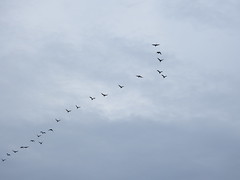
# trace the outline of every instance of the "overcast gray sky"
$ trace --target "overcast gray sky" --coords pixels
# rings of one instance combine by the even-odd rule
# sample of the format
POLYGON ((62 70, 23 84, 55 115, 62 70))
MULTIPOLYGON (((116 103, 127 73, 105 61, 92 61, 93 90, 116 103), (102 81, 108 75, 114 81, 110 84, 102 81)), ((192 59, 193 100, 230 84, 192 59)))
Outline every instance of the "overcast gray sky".
POLYGON ((85 1, 79 0, 0 0, 0 150, 1 159, 8 159, 0 164, 0 179, 7 180, 23 179, 28 180, 50 179, 54 180, 77 179, 100 180, 161 179, 170 180, 182 179, 187 180, 240 180, 240 124, 239 117, 240 95, 239 55, 240 39, 240 2, 236 0, 170 0, 104 0, 100 1, 94 0, 85 1), (41 130, 46 131, 52 127, 55 132, 50 132, 37 139, 41 130), (164 79, 158 74, 157 69, 162 70, 168 77, 164 79), (43 142, 42 146, 37 142, 31 144, 30 139, 43 142), (151 44, 160 42, 160 46, 155 48, 151 44), (140 74, 145 78, 137 79, 135 74, 140 74), (19 146, 31 146, 23 151, 19 146), (161 57, 156 54, 156 50, 161 50, 161 57), (165 59, 160 64, 157 56, 165 59), (89 96, 97 97, 94 101, 89 100, 89 96), (67 114, 65 108, 72 109, 71 113, 67 114), (56 124, 55 119, 59 117, 62 121, 56 124), (102 97, 101 93, 107 93, 108 97, 102 97), (117 84, 125 85, 121 90, 117 84), (15 155, 12 150, 20 150, 15 155), (76 104, 82 107, 76 110, 76 104), (12 153, 8 158, 6 153, 12 153))

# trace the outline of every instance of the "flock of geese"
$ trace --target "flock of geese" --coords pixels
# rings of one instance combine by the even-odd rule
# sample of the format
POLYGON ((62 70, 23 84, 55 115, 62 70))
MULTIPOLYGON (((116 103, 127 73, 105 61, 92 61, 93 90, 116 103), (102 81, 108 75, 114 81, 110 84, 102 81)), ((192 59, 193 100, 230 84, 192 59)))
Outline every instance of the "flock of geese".
MULTIPOLYGON (((29 140, 29 142, 34 143, 39 143, 40 145, 44 144, 42 143, 44 142, 39 140, 41 136, 45 135, 48 132, 53 132, 55 131, 51 128, 50 128, 46 131, 41 131, 36 135, 38 140, 32 139, 29 140)), ((6 160, 12 156, 12 154, 15 154, 19 152, 20 149, 28 149, 30 146, 26 145, 28 146, 22 146, 18 147, 21 148, 17 150, 16 149, 12 150, 12 153, 8 152, 7 151, 6 156, 1 159, 2 161, 3 162, 8 161, 6 160)), ((163 77, 161 78, 166 78, 167 76, 168 75, 164 75, 162 70, 158 70, 157 68, 157 72, 163 77)), ((153 43, 152 46, 157 47, 161 44, 158 43, 153 43)), ((160 63, 165 59, 161 59, 160 57, 157 57, 157 59, 160 63)), ((68 113, 71 113, 72 110, 68 109, 66 109, 64 110, 68 113)), ((57 118, 55 119, 56 123, 58 123, 62 120, 57 118)), ((138 75, 135 76, 138 78, 144 78, 143 76, 138 74, 138 75)), ((122 89, 123 87, 124 89, 124 85, 122 85, 118 84, 118 87, 122 89)), ((101 93, 102 96, 105 97, 109 95, 105 93, 101 93)), ((89 95, 90 100, 94 100, 97 98, 90 96, 89 95)), ((162 55, 162 52, 160 51, 155 52, 159 55, 162 55)), ((75 104, 76 109, 82 108, 80 106, 76 105, 75 104)))

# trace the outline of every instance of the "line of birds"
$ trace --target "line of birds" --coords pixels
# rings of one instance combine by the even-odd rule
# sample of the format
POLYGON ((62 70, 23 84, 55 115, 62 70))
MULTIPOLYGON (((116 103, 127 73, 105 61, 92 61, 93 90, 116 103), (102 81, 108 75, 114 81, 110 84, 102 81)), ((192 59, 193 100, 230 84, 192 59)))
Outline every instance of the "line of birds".
MULTIPOLYGON (((40 131, 37 135, 37 138, 40 138, 41 136, 46 134, 48 132, 44 131, 40 131)), ((168 77, 167 76, 161 73, 164 71, 157 70, 158 73, 164 78, 168 77)), ((20 146, 20 149, 26 149, 30 147, 31 146, 20 146)), ((159 43, 153 43, 152 46, 156 47, 160 45, 159 43)), ((73 111, 70 109, 66 109, 64 110, 68 113, 70 113, 73 111)), ((158 57, 157 56, 157 60, 161 63, 164 59, 162 59, 158 57)), ((118 84, 118 87, 121 89, 125 87, 126 86, 118 84)), ((90 96, 89 97, 91 101, 92 99, 92 101, 96 99, 96 97, 90 96)), ((59 123, 61 120, 62 119, 55 118, 56 123, 59 123)), ((50 128, 46 131, 50 132, 54 132, 55 131, 51 128, 50 128)), ((13 150, 11 151, 15 154, 19 152, 19 150, 13 150)), ((105 93, 101 93, 102 96, 105 97, 109 95, 105 93)), ((34 139, 30 139, 31 144, 32 143, 36 142, 36 140, 34 139)), ((138 74, 138 75, 135 76, 138 78, 143 78, 143 76, 138 74)), ((80 109, 81 107, 82 106, 75 105, 76 109, 80 109)), ((6 158, 1 158, 2 162, 6 161, 8 159, 6 158)), ((160 51, 155 52, 159 55, 162 55, 162 52, 160 51)), ((7 154, 6 152, 7 157, 10 157, 11 155, 12 154, 8 152, 7 154)), ((43 143, 43 141, 38 141, 38 142, 41 146, 43 143)))

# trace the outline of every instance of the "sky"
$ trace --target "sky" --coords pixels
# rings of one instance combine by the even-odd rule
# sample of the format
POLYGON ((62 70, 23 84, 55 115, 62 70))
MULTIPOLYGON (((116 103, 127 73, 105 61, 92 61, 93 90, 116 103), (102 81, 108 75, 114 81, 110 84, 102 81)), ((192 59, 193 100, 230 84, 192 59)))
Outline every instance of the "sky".
POLYGON ((104 0, 100 1, 94 0, 85 1, 81 0, 0 0, 0 149, 0 158, 7 160, 0 163, 0 178, 6 180, 18 179, 31 180, 49 179, 54 180, 77 179, 100 180, 120 179, 157 180, 161 179, 170 180, 180 179, 189 180, 238 180, 240 176, 240 124, 239 117, 240 95, 239 55, 240 37, 240 2, 236 0, 174 0, 170 1, 164 0, 104 0), (157 70, 161 70, 168 76, 164 80, 157 70), (48 133, 38 138, 41 130, 48 133), (153 47, 151 43, 160 43, 159 47, 153 47), (164 59, 161 63, 157 60, 157 56, 164 59), (142 80, 135 76, 139 74, 143 76, 142 80), (20 149, 20 146, 30 146, 26 149, 20 149), (97 97, 92 102, 89 96, 97 97), (58 124, 54 118, 62 119, 58 124), (163 55, 158 55, 156 51, 161 51, 163 55), (15 155, 11 150, 19 150, 15 155), (105 93, 109 95, 104 97, 100 94, 105 93), (69 114, 65 109, 72 109, 69 114), (75 105, 82 106, 77 110, 75 105), (118 84, 125 87, 119 89, 118 84), (37 141, 32 144, 31 139, 37 141), (38 141, 44 142, 41 146, 38 141), (55 132, 50 132, 51 127, 55 132), (9 158, 5 153, 10 153, 9 158))

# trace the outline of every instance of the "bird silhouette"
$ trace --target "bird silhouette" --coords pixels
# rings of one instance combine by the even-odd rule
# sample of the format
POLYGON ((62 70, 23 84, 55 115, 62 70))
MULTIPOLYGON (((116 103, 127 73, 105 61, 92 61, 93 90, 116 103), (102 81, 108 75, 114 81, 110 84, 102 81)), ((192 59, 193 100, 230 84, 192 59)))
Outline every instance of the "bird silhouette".
POLYGON ((162 62, 164 59, 156 58, 160 61, 158 62, 162 62))
POLYGON ((8 155, 6 156, 11 156, 11 154, 9 153, 5 153, 8 155))
POLYGON ((108 94, 101 93, 103 97, 104 97, 108 96, 108 94))
POLYGON ((157 51, 157 54, 163 55, 162 54, 160 51, 157 51))
POLYGON ((123 88, 125 86, 119 85, 117 85, 121 88, 123 88))
POLYGON ((140 78, 144 78, 140 75, 136 75, 136 77, 140 78))
POLYGON ((46 134, 46 132, 44 131, 40 131, 41 134, 46 134))
POLYGON ((6 159, 2 159, 2 162, 6 161, 6 159))
POLYGON ((161 45, 157 43, 154 43, 151 45, 156 46, 154 47, 161 45))
POLYGON ((55 122, 60 122, 62 120, 58 119, 54 119, 57 121, 55 122))
POLYGON ((79 108, 81 107, 76 105, 75 105, 78 110, 79 108))
POLYGON ((30 140, 31 142, 35 142, 35 140, 30 140))
POLYGON ((157 71, 160 75, 163 71, 157 70, 157 71))
POLYGON ((11 150, 15 153, 17 153, 19 151, 13 150, 11 150))
POLYGON ((90 96, 88 97, 92 100, 97 99, 94 97, 90 96))
POLYGON ((48 131, 52 131, 53 133, 53 129, 49 129, 48 131))
POLYGON ((41 135, 37 135, 37 137, 41 137, 41 135))
POLYGON ((162 74, 162 77, 165 78, 168 76, 162 74))
POLYGON ((72 110, 65 109, 67 113, 70 113, 71 111, 72 110))
POLYGON ((25 149, 29 147, 30 146, 22 146, 19 148, 24 149, 25 149))
POLYGON ((43 142, 39 142, 39 144, 43 144, 43 142))

